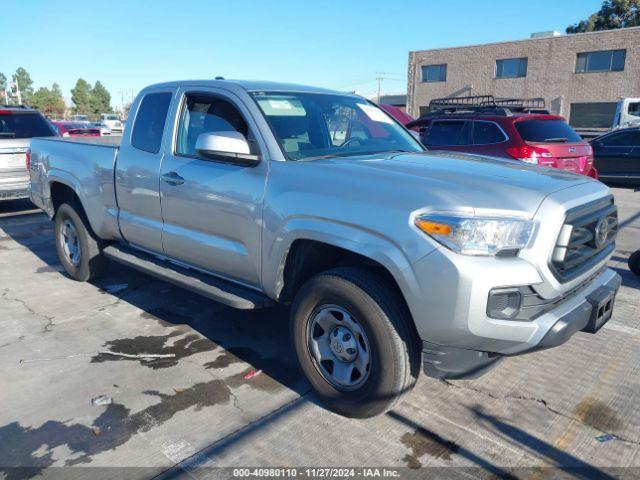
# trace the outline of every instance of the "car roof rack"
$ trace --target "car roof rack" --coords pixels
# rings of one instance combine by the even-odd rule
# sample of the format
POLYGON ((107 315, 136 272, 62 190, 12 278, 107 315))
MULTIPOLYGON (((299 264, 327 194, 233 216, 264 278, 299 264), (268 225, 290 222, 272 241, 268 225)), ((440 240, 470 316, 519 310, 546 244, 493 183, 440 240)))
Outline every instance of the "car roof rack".
POLYGON ((515 113, 535 113, 548 114, 549 112, 546 107, 544 98, 532 98, 528 99, 512 98, 496 98, 492 95, 475 95, 477 96, 455 97, 432 99, 429 104, 430 112, 420 117, 421 118, 445 114, 476 113, 490 115, 509 116, 515 113))

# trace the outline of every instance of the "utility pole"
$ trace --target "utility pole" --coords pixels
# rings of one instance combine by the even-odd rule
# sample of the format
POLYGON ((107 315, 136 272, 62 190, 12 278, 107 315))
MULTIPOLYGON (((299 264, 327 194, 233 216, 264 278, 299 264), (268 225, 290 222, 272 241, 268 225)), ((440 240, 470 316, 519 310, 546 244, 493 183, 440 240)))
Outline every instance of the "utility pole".
POLYGON ((16 95, 18 101, 17 105, 22 105, 22 99, 20 89, 17 80, 14 75, 14 80, 10 85, 10 89, 15 89, 15 97, 16 95))
POLYGON ((380 103, 381 89, 381 83, 384 79, 387 72, 376 72, 377 90, 377 103, 380 103))

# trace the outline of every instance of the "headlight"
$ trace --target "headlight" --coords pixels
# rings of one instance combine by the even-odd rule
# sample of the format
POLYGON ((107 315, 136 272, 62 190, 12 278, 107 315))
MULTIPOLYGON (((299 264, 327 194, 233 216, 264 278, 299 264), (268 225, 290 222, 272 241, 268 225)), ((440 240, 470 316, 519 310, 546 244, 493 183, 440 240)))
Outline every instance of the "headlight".
POLYGON ((472 217, 441 215, 440 214, 418 216, 415 221, 416 226, 431 237, 448 248, 458 253, 469 255, 492 255, 510 253, 514 254, 528 243, 533 231, 533 222, 519 219, 503 218, 472 217))

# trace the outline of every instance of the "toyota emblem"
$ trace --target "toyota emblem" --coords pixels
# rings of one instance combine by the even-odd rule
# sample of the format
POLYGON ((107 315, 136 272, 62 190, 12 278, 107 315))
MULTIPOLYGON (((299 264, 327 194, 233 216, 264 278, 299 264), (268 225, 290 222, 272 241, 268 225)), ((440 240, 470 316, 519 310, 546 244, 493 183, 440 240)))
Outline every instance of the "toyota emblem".
POLYGON ((606 217, 601 217, 598 221, 595 228, 594 235, 595 244, 598 249, 602 247, 606 241, 609 233, 609 226, 608 221, 606 217))

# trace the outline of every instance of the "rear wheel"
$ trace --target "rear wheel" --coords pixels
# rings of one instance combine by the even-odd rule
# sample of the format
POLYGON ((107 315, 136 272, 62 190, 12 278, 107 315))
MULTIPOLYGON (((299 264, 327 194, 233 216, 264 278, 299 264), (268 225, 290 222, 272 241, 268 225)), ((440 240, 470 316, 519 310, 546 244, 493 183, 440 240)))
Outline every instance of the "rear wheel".
POLYGON ((102 242, 91 231, 82 207, 75 202, 61 204, 55 215, 55 233, 56 247, 59 259, 69 276, 78 281, 88 281, 101 275, 107 267, 107 260, 102 253, 102 242))
POLYGON ((385 281, 366 270, 357 268, 339 268, 317 275, 307 282, 296 296, 292 309, 292 338, 301 369, 319 397, 332 410, 350 417, 371 417, 387 411, 415 384, 419 371, 419 350, 409 314, 399 296, 385 281))
POLYGON ((633 253, 630 256, 628 260, 628 266, 631 272, 633 272, 635 275, 640 276, 640 250, 638 250, 633 253))

